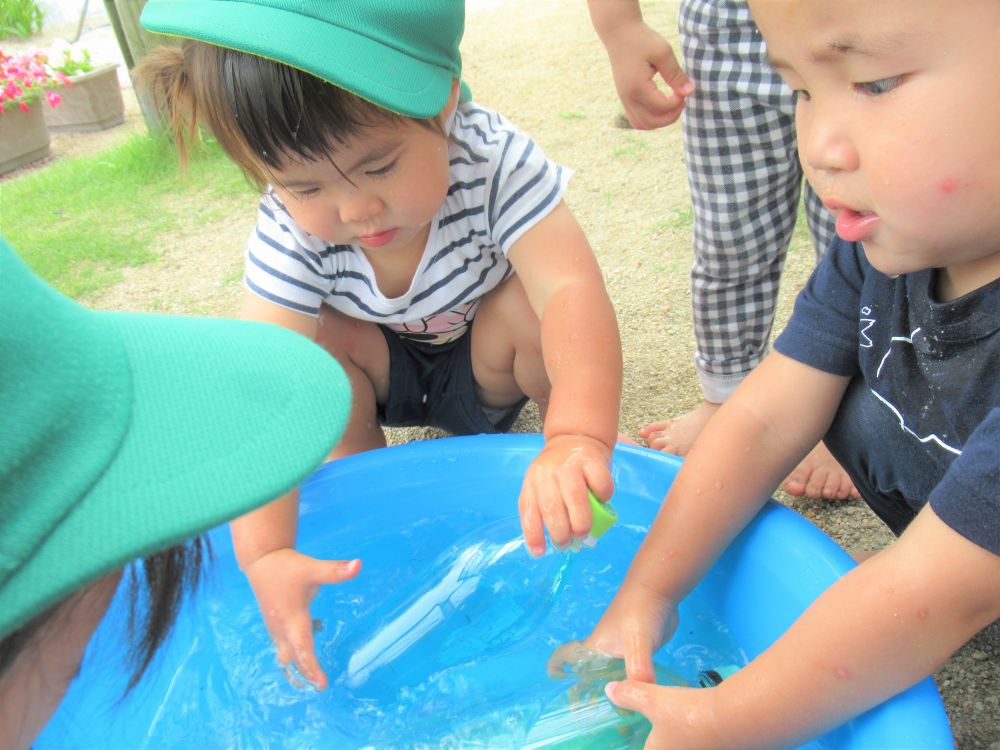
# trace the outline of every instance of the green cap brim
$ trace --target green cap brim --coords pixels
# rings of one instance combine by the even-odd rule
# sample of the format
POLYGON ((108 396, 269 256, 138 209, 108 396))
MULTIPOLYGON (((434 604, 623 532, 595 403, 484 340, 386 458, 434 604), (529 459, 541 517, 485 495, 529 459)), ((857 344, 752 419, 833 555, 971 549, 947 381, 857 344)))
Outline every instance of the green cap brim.
POLYGON ((351 405, 347 376, 329 354, 303 336, 276 326, 237 321, 89 311, 42 284, 0 240, 0 327, 5 352, 37 352, 47 360, 48 369, 35 366, 28 355, 0 362, 0 404, 20 422, 0 427, 0 527, 0 637, 80 587, 134 559, 167 548, 273 500, 297 484, 322 462, 343 432, 351 405), (73 459, 85 456, 85 467, 73 459))

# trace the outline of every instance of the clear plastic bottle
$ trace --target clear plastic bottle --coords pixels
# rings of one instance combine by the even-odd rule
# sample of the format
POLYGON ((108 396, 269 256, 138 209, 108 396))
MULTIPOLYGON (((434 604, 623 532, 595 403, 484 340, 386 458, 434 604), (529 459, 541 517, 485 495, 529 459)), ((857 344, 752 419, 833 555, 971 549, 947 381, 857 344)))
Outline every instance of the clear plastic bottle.
MULTIPOLYGON (((572 750, 576 748, 600 748, 604 750, 637 750, 644 747, 653 726, 643 714, 615 707, 605 696, 604 689, 608 682, 627 679, 623 660, 580 647, 575 662, 566 665, 568 675, 572 680, 567 688, 546 706, 544 713, 537 719, 519 746, 522 750, 572 750)), ((657 684, 684 687, 714 687, 740 669, 734 665, 725 665, 699 672, 697 685, 690 684, 669 668, 654 661, 657 684)))
MULTIPOLYGON (((436 561, 425 584, 391 599, 337 649, 347 663, 335 681, 334 690, 339 686, 350 690, 355 697, 393 700, 403 688, 419 686, 435 673, 470 661, 491 658, 532 633, 546 616, 563 585, 574 555, 549 548, 541 558, 532 558, 526 550, 517 516, 497 520, 475 530, 453 544, 436 561)), ((613 507, 590 496, 594 519, 589 546, 616 521, 613 507)))

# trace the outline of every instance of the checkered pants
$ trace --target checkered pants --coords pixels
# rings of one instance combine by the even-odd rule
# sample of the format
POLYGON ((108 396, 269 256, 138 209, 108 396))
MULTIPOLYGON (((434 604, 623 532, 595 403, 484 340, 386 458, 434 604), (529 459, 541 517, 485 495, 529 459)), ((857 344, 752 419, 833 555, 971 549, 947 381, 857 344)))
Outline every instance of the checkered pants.
MULTIPOLYGON (((744 0, 682 0, 679 26, 686 71, 695 83, 695 94, 689 98, 683 120, 685 151, 694 218, 693 240, 692 299, 696 349, 695 360, 706 399, 721 403, 767 353, 780 279, 796 220, 803 179, 796 153, 793 94, 766 62, 765 45, 744 0)), ((805 208, 818 258, 835 236, 832 217, 806 184, 805 208)))

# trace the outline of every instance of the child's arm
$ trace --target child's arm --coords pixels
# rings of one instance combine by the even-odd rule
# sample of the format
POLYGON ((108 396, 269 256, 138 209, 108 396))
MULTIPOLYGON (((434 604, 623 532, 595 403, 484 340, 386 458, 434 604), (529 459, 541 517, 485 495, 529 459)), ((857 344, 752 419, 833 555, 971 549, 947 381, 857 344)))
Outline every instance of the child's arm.
POLYGON ((933 673, 958 648, 983 627, 1000 618, 1000 557, 983 549, 951 529, 927 505, 895 544, 857 567, 827 590, 772 647, 719 687, 706 690, 666 688, 631 682, 609 684, 607 694, 618 705, 644 712, 655 724, 646 747, 753 747, 772 748, 795 745, 831 729, 933 673))
MULTIPOLYGON (((309 606, 320 585, 341 582, 354 577, 360 570, 360 560, 320 560, 295 552, 300 491, 296 488, 268 504, 230 523, 236 557, 254 592, 270 636, 275 644, 278 661, 284 666, 293 661, 302 676, 320 690, 326 688, 327 678, 316 659, 309 606)), ((318 330, 316 319, 269 302, 247 290, 240 318, 277 324, 314 339, 318 330)))
MULTIPOLYGON (((733 539, 760 510, 782 478, 814 446, 827 429, 847 385, 847 379, 818 371, 774 351, 750 374, 703 430, 677 475, 618 592, 590 636, 584 642, 585 647, 624 658, 629 678, 653 682, 652 654, 671 633, 676 623, 676 605, 689 593, 733 539)), ((556 672, 566 652, 564 646, 550 662, 556 672)))
POLYGON ((604 500, 614 492, 609 460, 617 437, 622 377, 621 345, 615 314, 598 265, 585 236, 565 202, 560 204, 521 237, 509 251, 509 257, 523 285, 531 305, 540 322, 542 354, 551 389, 544 419, 545 446, 526 473, 519 504, 526 543, 533 554, 541 554, 545 547, 543 522, 555 544, 564 544, 590 531, 591 517, 586 492, 587 487, 604 500))
POLYGON ((637 129, 653 129, 669 125, 677 120, 684 108, 685 98, 693 92, 693 84, 681 68, 671 47, 663 37, 644 22, 638 2, 634 0, 589 0, 588 7, 593 26, 607 51, 617 92, 631 124, 637 129), (669 94, 657 87, 654 78, 657 72, 671 89, 669 94))

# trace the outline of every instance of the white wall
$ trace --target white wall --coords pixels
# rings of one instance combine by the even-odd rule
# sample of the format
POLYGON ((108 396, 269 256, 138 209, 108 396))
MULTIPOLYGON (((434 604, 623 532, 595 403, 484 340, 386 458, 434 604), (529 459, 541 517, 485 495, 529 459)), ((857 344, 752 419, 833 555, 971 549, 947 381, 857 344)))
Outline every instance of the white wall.
MULTIPOLYGON (((79 21, 84 4, 84 0, 37 0, 38 4, 42 9, 44 16, 43 29, 50 29, 67 25, 71 25, 75 28, 79 21)), ((87 7, 87 18, 97 15, 105 15, 103 0, 89 0, 87 7)))

